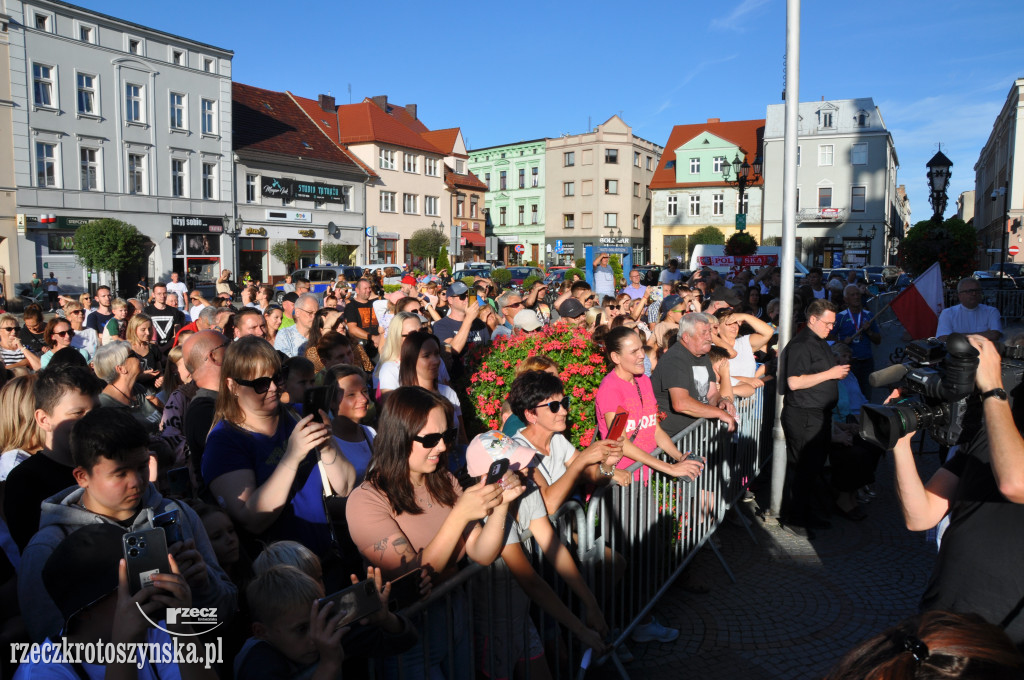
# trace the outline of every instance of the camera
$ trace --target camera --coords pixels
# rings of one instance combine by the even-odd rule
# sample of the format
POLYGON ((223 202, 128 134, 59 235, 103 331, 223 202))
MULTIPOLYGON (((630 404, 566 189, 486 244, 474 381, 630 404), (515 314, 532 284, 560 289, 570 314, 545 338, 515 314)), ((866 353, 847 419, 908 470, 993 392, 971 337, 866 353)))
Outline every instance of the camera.
MULTIPOLYGON (((904 350, 909 361, 872 373, 870 381, 874 387, 897 383, 903 397, 888 405, 864 404, 861 409, 861 437, 887 450, 893 448, 900 438, 918 430, 926 430, 940 445, 951 446, 957 444, 965 433, 965 421, 972 432, 981 424, 980 408, 976 417, 964 418, 978 403, 972 399, 975 392, 975 378, 980 356, 964 334, 953 333, 943 342, 933 339, 913 341, 904 350)), ((1003 378, 1008 392, 1016 392, 1024 372, 1024 347, 999 347, 1003 362, 1003 378)))

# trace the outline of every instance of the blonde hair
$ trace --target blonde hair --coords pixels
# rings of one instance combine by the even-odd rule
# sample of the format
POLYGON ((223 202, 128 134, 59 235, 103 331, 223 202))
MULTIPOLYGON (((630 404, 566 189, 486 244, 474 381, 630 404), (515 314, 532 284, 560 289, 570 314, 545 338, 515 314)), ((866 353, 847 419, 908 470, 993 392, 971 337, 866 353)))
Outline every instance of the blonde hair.
POLYGON ((128 359, 131 347, 127 341, 121 340, 115 340, 99 347, 93 361, 94 371, 98 377, 108 384, 115 381, 118 376, 116 368, 124 364, 128 359))
MULTIPOLYGON (((146 323, 152 323, 151 317, 143 313, 137 313, 130 318, 127 325, 126 336, 128 340, 132 345, 140 342, 137 336, 137 331, 139 327, 146 323)), ((148 344, 149 339, 145 340, 148 344)))
POLYGON ((64 309, 66 314, 83 309, 83 306, 80 302, 72 300, 65 301, 64 309))
POLYGON ((236 425, 245 420, 244 414, 239 406, 237 398, 228 388, 227 379, 251 379, 278 372, 281 368, 280 356, 270 343, 256 336, 245 336, 229 344, 226 348, 222 365, 218 396, 216 401, 213 425, 223 420, 236 425))
POLYGON ((34 415, 35 407, 34 386, 37 378, 36 374, 14 377, 0 390, 0 453, 19 448, 31 454, 43 447, 45 442, 43 433, 37 424, 34 415))
POLYGON ((390 361, 394 361, 400 358, 402 344, 404 339, 402 336, 402 327, 406 320, 414 319, 419 322, 420 320, 417 314, 402 311, 395 314, 388 326, 386 339, 379 353, 378 366, 390 361))
POLYGON ((128 304, 126 300, 121 298, 117 298, 112 301, 111 306, 111 310, 116 309, 123 308, 127 308, 128 304))
POLYGON ((528 371, 545 371, 549 369, 554 369, 556 373, 560 373, 560 368, 555 361, 546 356, 535 355, 526 358, 519 363, 515 370, 515 377, 517 378, 522 374, 528 371))
POLYGON ((273 566, 265 572, 258 575, 252 580, 245 591, 250 610, 252 621, 271 626, 285 614, 300 607, 307 612, 315 600, 324 597, 324 589, 321 584, 294 566, 282 564, 273 566))
POLYGON ((585 323, 588 328, 594 328, 605 314, 603 307, 595 306, 587 310, 585 317, 585 323))
POLYGON ((298 569, 311 578, 318 582, 322 582, 322 568, 319 558, 305 546, 295 541, 287 540, 281 540, 273 543, 265 547, 252 564, 253 573, 258 576, 263 574, 278 566, 287 565, 298 569))

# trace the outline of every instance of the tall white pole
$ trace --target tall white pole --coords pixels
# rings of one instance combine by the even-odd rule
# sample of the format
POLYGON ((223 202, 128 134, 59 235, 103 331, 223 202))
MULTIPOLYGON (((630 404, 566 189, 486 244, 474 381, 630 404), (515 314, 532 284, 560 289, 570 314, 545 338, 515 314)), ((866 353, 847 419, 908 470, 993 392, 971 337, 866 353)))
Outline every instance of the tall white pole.
MULTIPOLYGON (((787 0, 785 113, 781 277, 781 291, 778 352, 782 351, 791 338, 792 329, 794 293, 796 208, 797 202, 797 174, 800 38, 800 0, 787 0)), ((781 509, 787 463, 786 445, 781 423, 784 384, 779 379, 773 431, 773 451, 770 513, 777 518, 781 509)))

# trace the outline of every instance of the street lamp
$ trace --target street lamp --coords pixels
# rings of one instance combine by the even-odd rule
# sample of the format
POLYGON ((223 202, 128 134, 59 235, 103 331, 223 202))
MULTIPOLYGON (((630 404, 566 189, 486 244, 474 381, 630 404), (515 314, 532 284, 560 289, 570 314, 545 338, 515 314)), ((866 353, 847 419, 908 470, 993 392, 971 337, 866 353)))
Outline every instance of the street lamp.
POLYGON ((951 171, 952 161, 942 153, 941 146, 939 151, 934 155, 926 165, 928 169, 927 178, 930 191, 929 200, 934 209, 933 222, 941 223, 947 202, 947 189, 951 171))
MULTIPOLYGON (((746 157, 741 161, 737 152, 732 163, 724 163, 722 167, 722 178, 726 183, 737 188, 739 198, 737 212, 744 209, 745 203, 745 194, 747 187, 756 183, 761 179, 762 163, 760 156, 756 157, 752 165, 747 162, 746 157)), ((737 223, 737 230, 742 232, 745 228, 745 219, 741 223, 737 223)), ((746 212, 742 213, 745 218, 746 212)))
POLYGON ((1009 228, 1010 222, 1008 210, 1008 198, 1009 196, 1008 183, 994 190, 991 195, 991 199, 994 203, 1000 195, 1003 197, 1002 228, 1002 233, 1000 237, 1002 252, 1002 256, 1000 266, 1000 287, 1006 286, 1005 275, 1005 265, 1008 255, 1009 228))
POLYGON ((237 249, 236 245, 238 236, 241 231, 243 221, 241 217, 236 218, 233 223, 230 215, 225 214, 223 220, 224 229, 225 233, 231 237, 232 259, 232 266, 235 270, 236 278, 239 274, 238 269, 237 253, 237 249))

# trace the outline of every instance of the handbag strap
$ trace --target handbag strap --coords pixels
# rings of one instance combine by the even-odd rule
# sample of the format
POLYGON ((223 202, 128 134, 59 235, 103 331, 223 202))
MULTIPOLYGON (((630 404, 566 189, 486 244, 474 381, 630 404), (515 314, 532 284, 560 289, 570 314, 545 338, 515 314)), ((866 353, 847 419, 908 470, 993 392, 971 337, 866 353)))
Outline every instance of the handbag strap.
POLYGON ((323 461, 318 450, 318 459, 317 466, 321 477, 323 496, 326 497, 331 497, 336 496, 327 474, 323 461))

